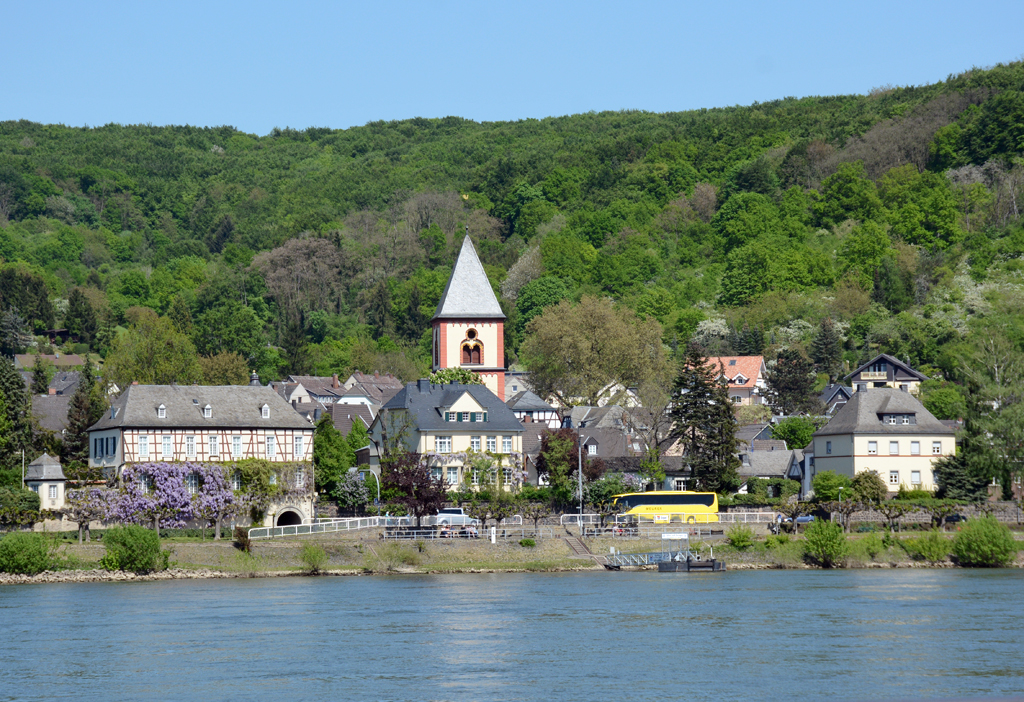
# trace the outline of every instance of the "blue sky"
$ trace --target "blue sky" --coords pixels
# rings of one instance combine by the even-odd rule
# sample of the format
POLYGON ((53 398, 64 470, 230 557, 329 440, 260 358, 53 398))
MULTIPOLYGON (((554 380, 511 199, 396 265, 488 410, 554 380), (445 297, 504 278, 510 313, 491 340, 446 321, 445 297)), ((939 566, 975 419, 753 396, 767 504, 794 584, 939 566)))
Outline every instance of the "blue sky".
POLYGON ((371 121, 454 115, 481 121, 537 118, 596 110, 641 109, 658 112, 751 103, 790 96, 865 93, 877 85, 922 85, 971 68, 1016 60, 1024 56, 1024 2, 900 2, 586 2, 298 2, 282 3, 7 2, 0 56, 0 118, 75 125, 116 123, 231 125, 262 136, 275 127, 350 127, 371 121))

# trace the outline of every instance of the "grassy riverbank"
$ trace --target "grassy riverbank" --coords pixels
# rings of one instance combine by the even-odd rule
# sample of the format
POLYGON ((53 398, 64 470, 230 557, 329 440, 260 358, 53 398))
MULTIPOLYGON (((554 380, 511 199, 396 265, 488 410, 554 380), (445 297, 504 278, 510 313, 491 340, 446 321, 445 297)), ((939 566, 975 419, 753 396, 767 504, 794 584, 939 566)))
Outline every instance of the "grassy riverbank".
MULTIPOLYGON (((544 572, 603 569, 591 558, 576 556, 563 538, 540 539, 534 546, 524 546, 514 541, 492 544, 485 540, 382 541, 373 534, 353 535, 349 534, 255 542, 252 554, 244 554, 229 540, 214 541, 189 538, 163 538, 160 546, 170 552, 171 570, 145 576, 103 572, 98 565, 105 551, 103 543, 71 544, 61 548, 66 569, 32 577, 0 575, 0 584, 36 582, 244 577, 267 577, 297 575, 310 571, 302 556, 303 545, 313 544, 323 549, 325 559, 319 571, 327 575, 476 573, 480 572, 544 572)), ((892 568, 955 567, 956 563, 947 555, 953 534, 940 536, 939 547, 929 552, 916 536, 882 538, 879 534, 850 535, 848 552, 839 567, 852 568, 892 568)), ((804 535, 759 538, 741 549, 722 539, 692 543, 692 549, 725 561, 730 570, 819 568, 807 555, 804 535)), ((661 539, 618 539, 603 537, 586 539, 586 545, 596 555, 608 554, 613 548, 623 553, 657 552, 662 547, 661 539)), ((1024 567, 1024 552, 1018 552, 1009 567, 1024 567)))

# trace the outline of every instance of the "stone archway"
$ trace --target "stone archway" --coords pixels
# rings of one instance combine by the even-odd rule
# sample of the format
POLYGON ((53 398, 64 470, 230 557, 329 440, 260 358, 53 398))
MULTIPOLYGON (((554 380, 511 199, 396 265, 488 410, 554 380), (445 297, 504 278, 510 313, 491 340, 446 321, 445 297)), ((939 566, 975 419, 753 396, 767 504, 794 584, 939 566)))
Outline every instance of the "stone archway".
POLYGON ((276 521, 276 526, 293 526, 302 524, 302 518, 300 514, 292 509, 287 509, 278 514, 276 521))

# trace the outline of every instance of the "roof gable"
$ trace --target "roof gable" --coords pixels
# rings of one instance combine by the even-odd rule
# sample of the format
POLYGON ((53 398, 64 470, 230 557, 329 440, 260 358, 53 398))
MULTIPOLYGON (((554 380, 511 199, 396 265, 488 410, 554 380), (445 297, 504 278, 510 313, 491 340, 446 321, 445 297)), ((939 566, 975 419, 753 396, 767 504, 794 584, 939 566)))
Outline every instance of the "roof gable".
POLYGON ((720 373, 719 377, 723 376, 728 379, 730 387, 741 388, 751 388, 755 386, 758 379, 763 378, 764 364, 763 356, 739 356, 735 357, 708 357, 708 365, 716 371, 720 373), (740 379, 742 382, 733 382, 740 379))
POLYGON ((884 361, 892 365, 895 369, 899 369, 921 381, 927 380, 928 377, 912 368, 907 364, 892 356, 882 353, 861 366, 845 377, 844 379, 850 379, 857 375, 874 364, 884 361))
POLYGON ((464 239, 460 253, 437 308, 433 319, 446 318, 483 318, 506 319, 503 313, 470 238, 467 233, 464 239))

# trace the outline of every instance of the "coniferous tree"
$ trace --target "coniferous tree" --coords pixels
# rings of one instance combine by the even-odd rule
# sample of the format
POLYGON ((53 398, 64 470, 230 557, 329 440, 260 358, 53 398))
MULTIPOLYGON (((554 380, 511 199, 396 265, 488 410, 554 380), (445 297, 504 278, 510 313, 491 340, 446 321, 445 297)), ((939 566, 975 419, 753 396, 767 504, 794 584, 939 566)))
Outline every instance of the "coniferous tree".
POLYGON ((937 487, 936 496, 941 498, 974 501, 983 501, 987 496, 987 486, 991 478, 1002 476, 1004 465, 993 448, 992 437, 981 427, 978 400, 972 397, 972 405, 965 420, 964 427, 959 446, 955 454, 942 457, 933 463, 933 473, 937 487))
POLYGON ((31 448, 32 429, 31 424, 30 395, 22 378, 15 369, 13 362, 10 358, 4 357, 0 359, 0 394, 3 394, 7 414, 7 418, 10 423, 10 440, 7 445, 7 455, 0 456, 0 463, 13 465, 14 461, 13 456, 22 450, 31 448))
POLYGON ((47 394, 49 386, 49 376, 47 367, 40 355, 36 353, 32 370, 31 390, 33 394, 47 394))
POLYGON ((174 297, 167 312, 167 316, 171 321, 176 331, 191 337, 194 332, 194 324, 190 308, 184 298, 179 294, 174 297))
POLYGON ((704 351, 698 345, 690 344, 677 381, 671 416, 673 421, 672 438, 680 440, 685 458, 698 489, 717 492, 724 492, 736 489, 739 485, 735 435, 736 421, 728 395, 728 387, 717 379, 718 371, 710 365, 704 351))
POLYGON ((79 288, 74 288, 68 296, 68 311, 65 317, 65 325, 71 337, 77 339, 80 343, 91 344, 97 329, 97 322, 96 315, 89 301, 79 288))
POLYGON ((61 459, 68 477, 73 480, 96 479, 102 477, 98 472, 94 474, 88 470, 89 446, 88 429, 100 419, 105 408, 105 402, 102 391, 96 384, 90 364, 86 363, 80 371, 80 380, 70 400, 68 412, 68 426, 64 434, 61 450, 61 459))
POLYGON ((298 320, 289 323, 285 330, 282 345, 284 352, 284 359, 290 374, 303 375, 307 373, 309 364, 308 346, 302 322, 298 320))
POLYGON ((324 414, 317 424, 314 436, 313 458, 315 467, 315 486, 318 492, 332 493, 341 482, 350 466, 354 463, 354 453, 350 456, 344 436, 335 428, 332 417, 328 414, 324 414))
POLYGON ((773 411, 785 415, 789 415, 814 411, 818 405, 813 393, 815 381, 812 363, 798 352, 791 349, 780 350, 774 366, 768 369, 766 377, 766 396, 773 411))
POLYGON ((835 382, 841 372, 842 354, 841 338, 831 318, 827 317, 821 320, 818 332, 812 344, 812 355, 816 369, 820 372, 828 374, 830 383, 835 382))

